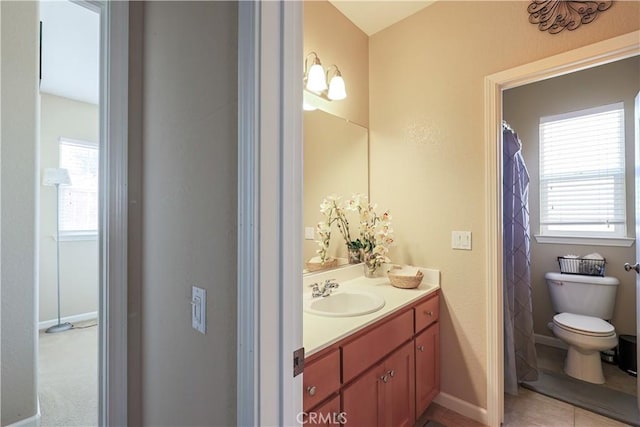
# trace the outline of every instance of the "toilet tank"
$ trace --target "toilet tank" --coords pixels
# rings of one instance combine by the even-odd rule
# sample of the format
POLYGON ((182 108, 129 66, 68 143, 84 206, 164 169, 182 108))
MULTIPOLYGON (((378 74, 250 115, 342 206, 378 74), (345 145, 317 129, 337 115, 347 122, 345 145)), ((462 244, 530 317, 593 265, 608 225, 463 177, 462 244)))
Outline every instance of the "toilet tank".
POLYGON ((582 275, 564 274, 553 272, 545 273, 546 279, 554 312, 559 313, 565 312, 595 317, 609 321, 613 315, 617 288, 619 284, 619 280, 613 277, 588 276, 582 275))

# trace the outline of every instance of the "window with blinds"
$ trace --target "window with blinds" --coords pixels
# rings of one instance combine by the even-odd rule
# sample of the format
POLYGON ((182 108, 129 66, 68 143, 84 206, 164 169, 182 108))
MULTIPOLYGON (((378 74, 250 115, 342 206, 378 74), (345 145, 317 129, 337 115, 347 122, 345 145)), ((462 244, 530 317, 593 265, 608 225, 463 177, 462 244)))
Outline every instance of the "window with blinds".
POLYGON ((96 235, 98 228, 98 172, 99 160, 98 147, 96 143, 72 140, 61 137, 59 142, 60 158, 60 167, 68 170, 71 181, 71 186, 60 186, 60 207, 59 218, 61 235, 68 237, 80 235, 96 235))
POLYGON ((575 112, 540 118, 540 223, 542 235, 560 235, 589 237, 612 236, 626 236, 625 164, 624 113, 623 102, 575 112))

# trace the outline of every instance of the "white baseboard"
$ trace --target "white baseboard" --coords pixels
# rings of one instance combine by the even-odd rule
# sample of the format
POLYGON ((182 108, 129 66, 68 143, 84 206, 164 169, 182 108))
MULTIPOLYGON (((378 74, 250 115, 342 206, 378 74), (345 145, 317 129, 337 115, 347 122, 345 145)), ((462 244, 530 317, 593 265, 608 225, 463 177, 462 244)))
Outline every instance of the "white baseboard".
POLYGON ((567 344, 561 340, 555 337, 547 336, 546 335, 534 334, 535 343, 546 345, 548 346, 562 349, 567 350, 568 348, 567 344))
POLYGON ((443 392, 441 392, 435 397, 434 402, 444 407, 476 421, 484 425, 488 425, 488 419, 487 410, 469 403, 465 401, 443 392))
MULTIPOLYGON (((64 317, 60 319, 61 323, 69 322, 70 323, 79 322, 98 318, 98 311, 93 311, 95 312, 81 313, 81 314, 64 317)), ((42 321, 38 323, 38 330, 46 329, 57 324, 59 320, 55 319, 50 320, 42 321)))
POLYGON ((31 417, 24 419, 12 424, 11 424, 6 427, 40 427, 41 421, 41 416, 39 398, 37 400, 37 410, 36 414, 31 417))

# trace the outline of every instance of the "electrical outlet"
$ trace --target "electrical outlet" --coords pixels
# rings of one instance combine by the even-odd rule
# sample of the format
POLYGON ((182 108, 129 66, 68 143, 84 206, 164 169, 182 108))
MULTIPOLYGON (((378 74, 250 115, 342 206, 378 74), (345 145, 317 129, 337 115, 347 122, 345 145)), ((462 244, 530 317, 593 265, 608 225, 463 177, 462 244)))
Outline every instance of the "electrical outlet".
POLYGON ((471 241, 472 243, 471 231, 452 231, 452 240, 451 247, 454 249, 467 250, 471 250, 472 246, 471 241))
POLYGON ((314 240, 315 238, 315 228, 313 227, 305 227, 304 232, 305 230, 305 239, 308 240, 314 240))
POLYGON ((192 298, 191 302, 192 312, 192 328, 203 334, 207 333, 206 332, 206 290, 196 286, 192 286, 192 298))

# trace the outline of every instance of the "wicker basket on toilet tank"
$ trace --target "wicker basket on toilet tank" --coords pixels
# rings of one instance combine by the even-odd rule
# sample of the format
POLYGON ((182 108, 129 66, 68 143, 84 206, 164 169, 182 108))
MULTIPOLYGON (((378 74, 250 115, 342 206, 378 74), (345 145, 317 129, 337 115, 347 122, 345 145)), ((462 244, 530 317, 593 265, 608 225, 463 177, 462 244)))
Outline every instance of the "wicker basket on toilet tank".
POLYGON ((560 268, 560 272, 564 274, 576 274, 592 276, 605 276, 605 269, 606 259, 594 259, 575 257, 568 257, 560 256, 557 257, 560 268))

